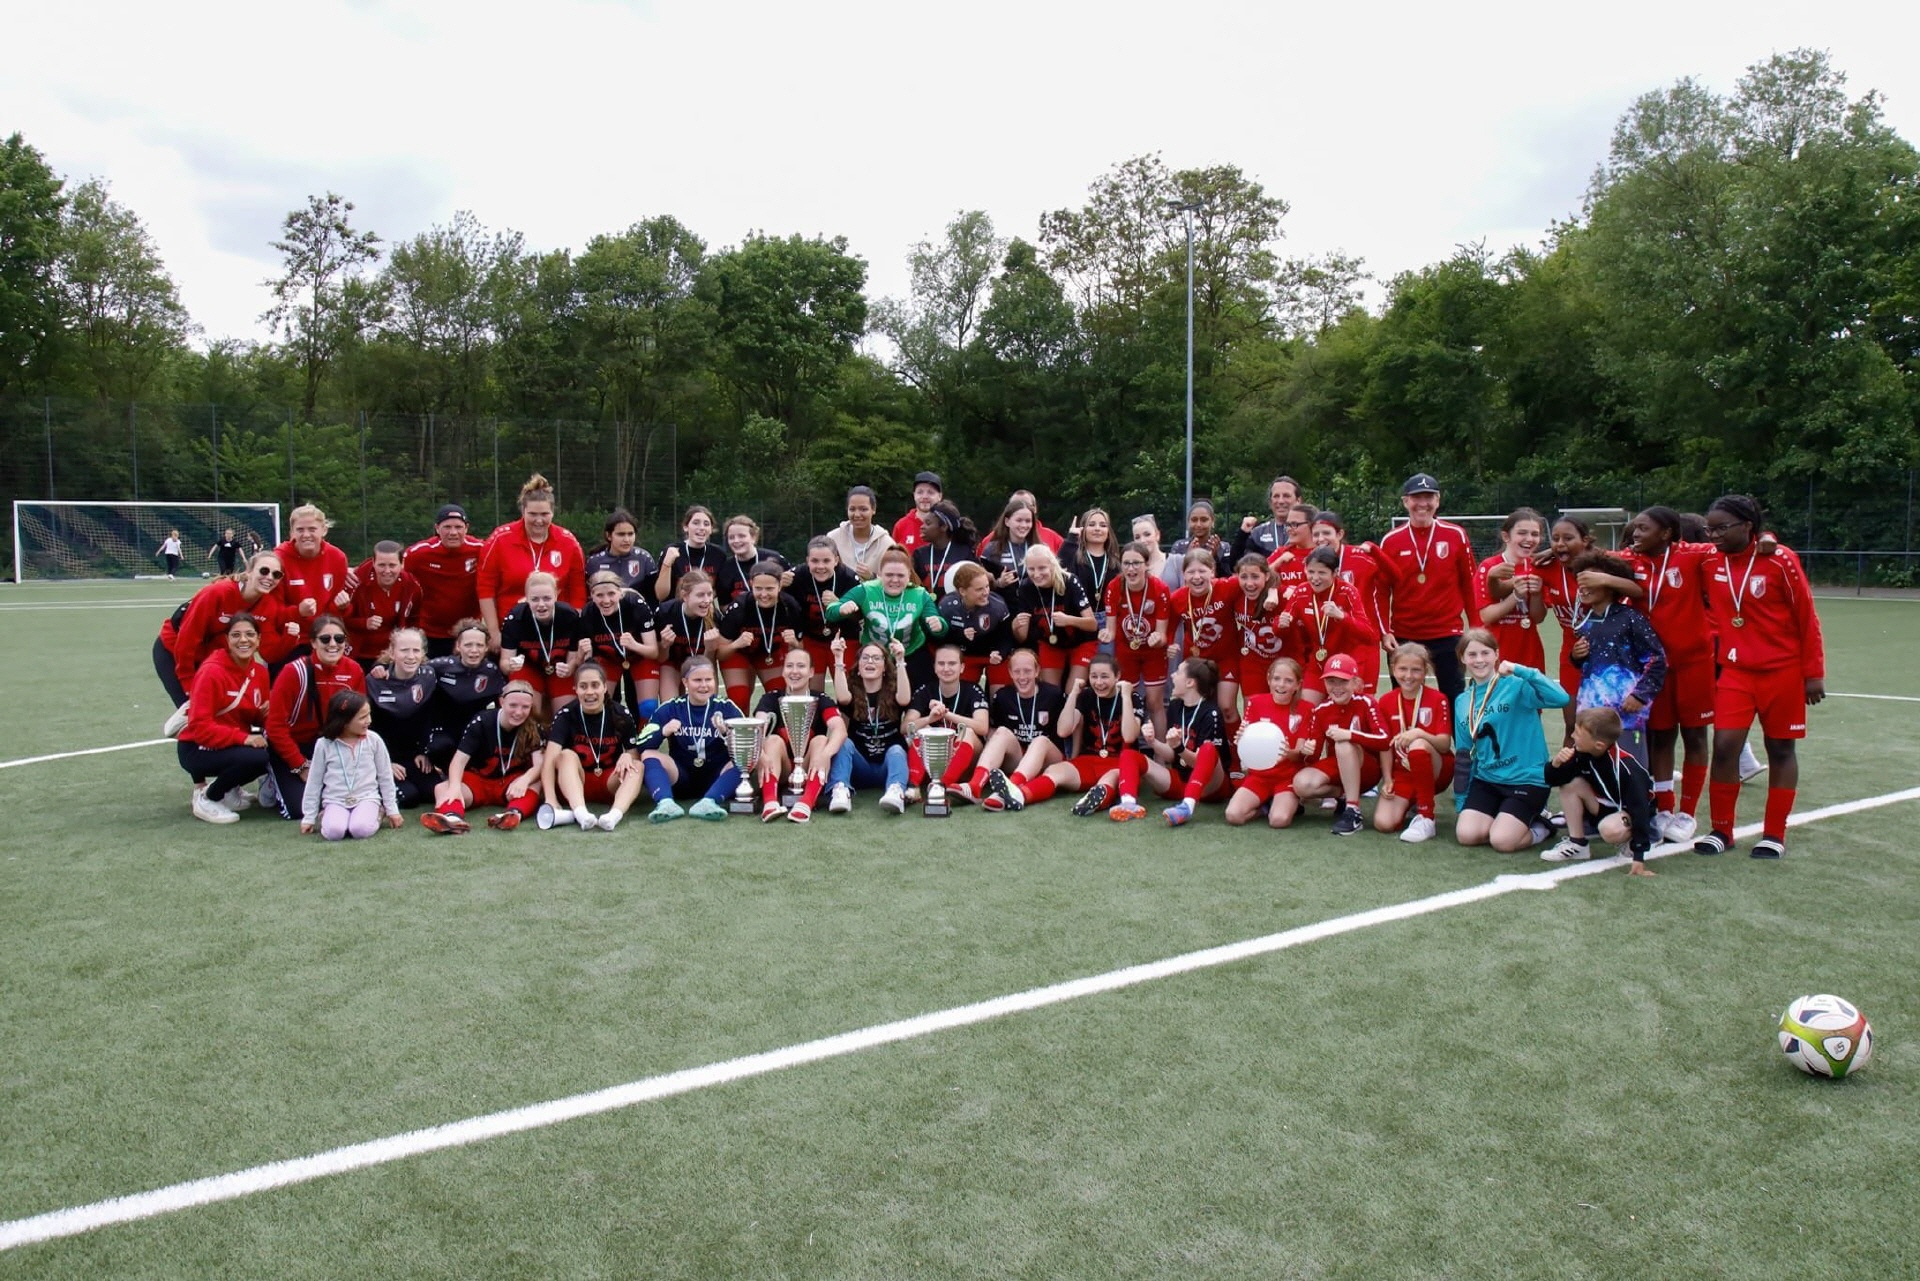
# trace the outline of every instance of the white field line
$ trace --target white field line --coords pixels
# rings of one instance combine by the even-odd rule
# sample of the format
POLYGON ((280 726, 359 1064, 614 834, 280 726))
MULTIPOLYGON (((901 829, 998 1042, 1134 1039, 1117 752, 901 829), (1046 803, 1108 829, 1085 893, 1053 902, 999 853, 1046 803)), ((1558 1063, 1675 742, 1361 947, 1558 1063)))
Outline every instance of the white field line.
POLYGON ((113 753, 175 742, 168 737, 94 748, 84 749, 5 761, 0 761, 0 770, 90 756, 113 753))
POLYGON ((157 616, 163 617, 179 601, 166 598, 156 598, 155 600, 140 602, 107 602, 40 604, 10 604, 0 605, 0 614, 19 612, 111 610, 152 609, 157 611, 157 616))
MULTIPOLYGON (((1339 935, 1497 897, 1513 891, 1550 889, 1563 881, 1607 871, 1627 862, 1625 855, 1528 874, 1504 874, 1482 884, 1310 924, 1271 935, 1197 951, 751 1055, 669 1073, 595 1091, 462 1120, 148 1191, 0 1223, 0 1251, 165 1214, 532 1130, 1045 1007, 1260 956, 1339 935)), ((1920 798, 1920 786, 1793 815, 1791 827, 1920 798)), ((1655 858, 1690 852, 1690 845, 1662 845, 1650 855, 1655 858)), ((1758 824, 1736 830, 1743 839, 1759 833, 1758 824)))
POLYGON ((1829 692, 1827 697, 1889 701, 1920 702, 1920 697, 1877 694, 1829 692))

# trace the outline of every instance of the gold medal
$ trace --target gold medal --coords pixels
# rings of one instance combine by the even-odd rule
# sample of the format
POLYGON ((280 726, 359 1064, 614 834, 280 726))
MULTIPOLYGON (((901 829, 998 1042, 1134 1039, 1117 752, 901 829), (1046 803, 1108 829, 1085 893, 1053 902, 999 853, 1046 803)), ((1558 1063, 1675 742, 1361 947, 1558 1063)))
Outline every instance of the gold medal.
POLYGON ((1323 647, 1316 650, 1314 656, 1316 662, 1324 663, 1327 659, 1329 655, 1329 650, 1323 647))
POLYGON ((1741 615, 1737 614, 1732 617, 1732 625, 1737 628, 1741 628, 1745 626, 1745 618, 1741 615))
POLYGON ((550 661, 544 664, 544 670, 546 675, 550 677, 555 676, 555 664, 550 661))
POLYGON ((631 663, 630 659, 623 657, 621 666, 623 671, 629 671, 631 668, 631 663))
POLYGON ((1136 650, 1141 649, 1141 641, 1136 637, 1129 639, 1129 648, 1136 650))
POLYGON ((1105 758, 1109 756, 1109 749, 1104 747, 1099 749, 1098 754, 1101 758, 1105 758))
POLYGON ((1423 584, 1427 582, 1427 576, 1425 572, 1420 572, 1417 576, 1417 582, 1423 584))

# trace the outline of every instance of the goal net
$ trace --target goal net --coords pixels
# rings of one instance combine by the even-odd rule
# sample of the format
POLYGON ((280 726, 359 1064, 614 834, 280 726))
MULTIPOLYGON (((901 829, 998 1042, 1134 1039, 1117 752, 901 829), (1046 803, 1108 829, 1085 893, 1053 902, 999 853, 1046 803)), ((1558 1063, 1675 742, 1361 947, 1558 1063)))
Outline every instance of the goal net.
POLYGON ((218 558, 208 556, 226 529, 234 529, 243 557, 256 546, 274 547, 282 538, 278 503, 228 504, 15 501, 13 508, 15 582, 99 578, 147 578, 166 575, 161 546, 176 530, 181 546, 181 575, 195 578, 218 573, 218 558))

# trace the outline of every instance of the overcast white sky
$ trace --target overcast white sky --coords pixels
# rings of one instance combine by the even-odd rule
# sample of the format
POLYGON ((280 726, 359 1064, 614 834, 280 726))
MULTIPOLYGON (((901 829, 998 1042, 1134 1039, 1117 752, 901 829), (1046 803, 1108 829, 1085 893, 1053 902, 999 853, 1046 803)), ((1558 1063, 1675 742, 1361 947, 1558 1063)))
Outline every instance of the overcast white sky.
POLYGON ((8 53, 0 73, 0 136, 18 130, 70 179, 100 176, 147 224, 205 335, 256 337, 280 219, 310 194, 334 189, 358 204, 357 221, 392 242, 469 208, 487 227, 519 229, 535 248, 573 247, 657 213, 673 213, 717 249, 750 232, 844 235, 869 265, 869 297, 905 294, 907 250, 965 208, 986 209, 1001 234, 1033 237, 1042 211, 1081 204, 1089 183, 1121 158, 1157 150, 1173 168, 1230 162, 1289 202, 1283 253, 1355 252, 1381 277, 1445 257, 1456 244, 1484 238, 1496 248, 1538 240, 1550 221, 1572 213, 1616 119, 1637 94, 1690 74, 1724 92, 1748 64, 1801 45, 1827 49, 1856 94, 1877 88, 1902 135, 1920 140, 1920 7, 1910 3, 1620 3, 1609 6, 1178 3, 681 3, 310 0, 305 4, 6 4, 0 12, 8 53))

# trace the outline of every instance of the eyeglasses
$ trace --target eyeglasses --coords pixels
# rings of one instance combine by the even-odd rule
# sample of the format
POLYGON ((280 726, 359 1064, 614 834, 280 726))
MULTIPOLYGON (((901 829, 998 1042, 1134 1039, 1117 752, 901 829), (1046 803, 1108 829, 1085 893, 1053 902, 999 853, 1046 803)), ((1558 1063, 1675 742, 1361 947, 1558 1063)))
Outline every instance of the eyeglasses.
POLYGON ((260 577, 278 580, 284 578, 284 572, 280 570, 263 567, 259 567, 254 572, 260 577))
POLYGON ((1286 528, 1304 528, 1309 526, 1309 522, 1303 521, 1287 521, 1283 523, 1286 528))
POLYGON ((336 634, 314 636, 314 644, 319 645, 344 645, 348 642, 344 635, 336 634))

